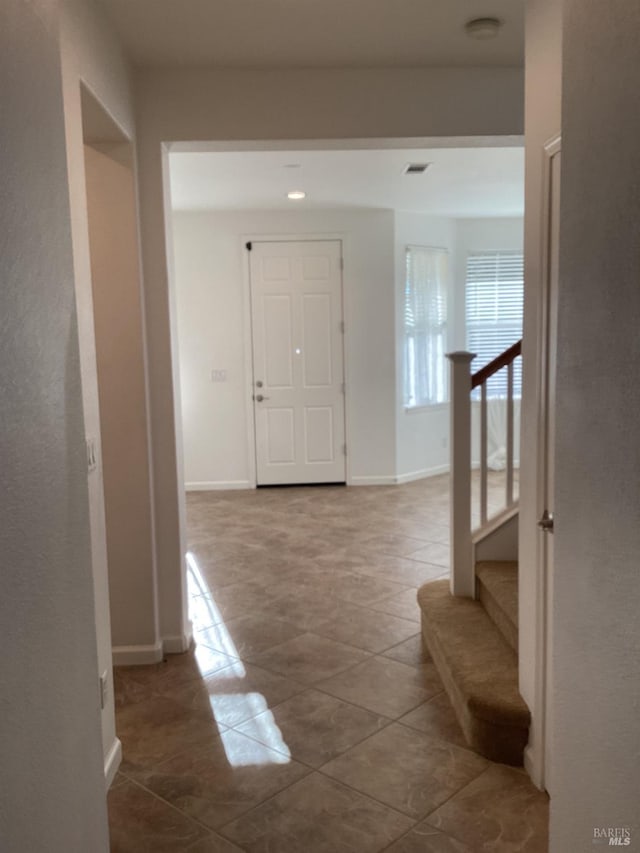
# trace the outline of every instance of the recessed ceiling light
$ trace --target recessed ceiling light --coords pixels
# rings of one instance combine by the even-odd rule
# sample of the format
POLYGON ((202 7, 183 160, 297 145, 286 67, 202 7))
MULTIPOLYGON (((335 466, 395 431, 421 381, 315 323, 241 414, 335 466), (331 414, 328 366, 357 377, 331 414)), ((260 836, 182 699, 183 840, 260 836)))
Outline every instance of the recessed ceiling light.
POLYGON ((295 190, 287 192, 287 198, 291 200, 303 200, 306 196, 306 192, 299 190, 295 190))
POLYGON ((288 163, 284 164, 284 169, 294 169, 301 168, 301 164, 299 163, 288 163))
POLYGON ((498 34, 503 24, 500 19, 493 17, 472 19, 465 24, 465 32, 470 37, 479 40, 485 40, 495 38, 498 34))

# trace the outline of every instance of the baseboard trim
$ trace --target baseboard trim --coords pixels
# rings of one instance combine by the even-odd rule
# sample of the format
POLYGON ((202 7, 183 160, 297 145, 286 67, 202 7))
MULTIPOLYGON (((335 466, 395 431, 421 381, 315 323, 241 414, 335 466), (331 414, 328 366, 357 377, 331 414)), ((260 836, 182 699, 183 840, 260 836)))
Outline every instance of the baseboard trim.
POLYGON ((397 478, 391 474, 387 476, 383 475, 375 476, 357 476, 351 477, 349 485, 356 486, 366 486, 389 485, 395 485, 397 478))
POLYGON ((353 476, 350 480, 349 485, 356 486, 399 485, 449 472, 449 465, 446 464, 427 469, 422 469, 398 475, 353 476))
POLYGON ((540 790, 545 790, 543 776, 538 755, 531 745, 528 745, 524 751, 524 768, 534 785, 540 790))
POLYGON ((191 624, 190 622, 186 633, 181 635, 169 636, 163 638, 162 642, 162 646, 164 654, 178 654, 186 652, 190 648, 193 634, 191 624))
POLYGON ((104 762, 104 770, 106 789, 108 790, 112 784, 116 774, 120 766, 122 759, 122 748, 121 741, 116 737, 108 752, 104 762))
POLYGON ((203 481, 189 482, 185 483, 185 490, 188 492, 198 491, 237 490, 256 488, 249 480, 234 480, 232 481, 203 481))
POLYGON ((161 641, 153 645, 119 646, 114 646, 112 650, 113 666, 129 665, 146 665, 160 662, 163 658, 163 645, 161 641))
POLYGON ((399 475, 395 478, 396 484, 403 484, 440 475, 444 473, 448 473, 450 469, 448 464, 444 464, 439 466, 435 466, 431 468, 418 470, 399 475))

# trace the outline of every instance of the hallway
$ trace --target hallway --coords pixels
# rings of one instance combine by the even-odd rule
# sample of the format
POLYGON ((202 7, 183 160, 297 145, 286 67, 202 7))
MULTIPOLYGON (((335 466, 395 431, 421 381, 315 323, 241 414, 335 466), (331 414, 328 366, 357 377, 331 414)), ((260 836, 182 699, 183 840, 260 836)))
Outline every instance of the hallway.
POLYGON ((491 763, 467 749, 436 670, 422 650, 416 587, 448 573, 448 477, 442 476, 402 486, 361 488, 317 487, 199 493, 188 495, 189 582, 196 648, 154 666, 115 669, 118 734, 125 758, 109 795, 112 853, 233 853, 341 853, 478 853, 482 851, 546 852, 547 798, 533 787, 523 771, 491 763))

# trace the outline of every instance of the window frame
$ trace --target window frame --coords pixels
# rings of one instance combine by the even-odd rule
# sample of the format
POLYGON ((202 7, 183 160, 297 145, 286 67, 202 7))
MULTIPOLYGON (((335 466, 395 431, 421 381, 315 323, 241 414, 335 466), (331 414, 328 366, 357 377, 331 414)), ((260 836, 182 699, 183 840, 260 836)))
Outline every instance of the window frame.
MULTIPOLYGON (((490 347, 492 337, 500 342, 501 349, 483 358, 473 365, 474 372, 482 368, 507 348, 522 338, 523 328, 524 296, 524 249, 484 249, 482 250, 469 250, 466 257, 464 290, 465 306, 465 334, 467 350, 478 354, 479 348, 485 350, 490 347), (494 259, 498 268, 501 259, 505 260, 505 266, 509 265, 508 259, 515 259, 522 272, 519 298, 510 293, 505 296, 503 311, 507 316, 500 320, 499 289, 501 283, 513 290, 514 285, 507 275, 500 276, 499 271, 492 280, 487 277, 484 283, 493 288, 493 295, 497 320, 482 319, 474 321, 470 320, 470 285, 478 286, 483 283, 481 275, 477 274, 473 280, 470 279, 470 259, 480 262, 482 258, 494 259), (485 344, 481 348, 473 339, 473 332, 485 332, 485 344), (519 302, 520 314, 518 320, 508 314, 519 302), (496 330, 492 336, 491 329, 496 330)), ((499 372, 487 381, 487 399, 504 399, 507 395, 507 380, 506 369, 499 372)), ((520 399, 522 378, 521 371, 521 361, 517 360, 515 366, 513 399, 520 399)), ((488 307, 477 312, 488 315, 492 309, 488 307)), ((479 390, 473 391, 473 399, 479 399, 479 390)), ((481 301, 476 298, 476 305, 481 301)))

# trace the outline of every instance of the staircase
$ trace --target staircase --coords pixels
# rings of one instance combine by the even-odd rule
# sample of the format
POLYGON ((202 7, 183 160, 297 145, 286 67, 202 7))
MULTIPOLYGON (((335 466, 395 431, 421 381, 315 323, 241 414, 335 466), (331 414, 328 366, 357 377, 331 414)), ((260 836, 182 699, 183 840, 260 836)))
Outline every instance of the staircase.
POLYGON ((468 371, 472 356, 467 353, 452 354, 452 579, 425 584, 417 594, 421 610, 423 641, 439 671, 465 736, 471 748, 491 760, 520 767, 529 736, 530 712, 518 690, 518 576, 517 551, 517 507, 513 498, 513 360, 520 355, 519 347, 513 347, 473 377, 468 371), (496 371, 506 367, 509 372, 509 412, 505 509, 501 517, 490 519, 487 510, 487 409, 486 382, 496 371), (481 430, 481 525, 475 531, 471 531, 471 422, 470 391, 477 386, 482 387, 481 430))

